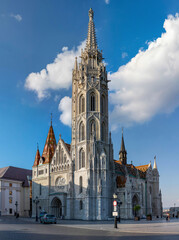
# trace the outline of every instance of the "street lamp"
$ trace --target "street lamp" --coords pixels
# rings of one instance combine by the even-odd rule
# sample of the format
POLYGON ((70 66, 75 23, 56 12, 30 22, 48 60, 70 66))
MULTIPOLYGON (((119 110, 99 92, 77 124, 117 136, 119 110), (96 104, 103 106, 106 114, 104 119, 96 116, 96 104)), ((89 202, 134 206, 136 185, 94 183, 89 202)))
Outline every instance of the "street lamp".
POLYGON ((38 222, 38 206, 37 208, 39 201, 37 195, 34 201, 33 201, 36 205, 36 222, 38 222))
POLYGON ((15 213, 16 219, 18 215, 17 210, 18 204, 17 200, 15 204, 16 208, 16 215, 15 213))
MULTIPOLYGON (((115 211, 117 214, 117 210, 116 212, 117 208, 117 203, 116 198, 117 200, 117 196, 114 192, 113 196, 114 202, 113 200, 114 213, 115 211)), ((117 217, 115 214, 114 219, 114 228, 117 228, 117 217)))

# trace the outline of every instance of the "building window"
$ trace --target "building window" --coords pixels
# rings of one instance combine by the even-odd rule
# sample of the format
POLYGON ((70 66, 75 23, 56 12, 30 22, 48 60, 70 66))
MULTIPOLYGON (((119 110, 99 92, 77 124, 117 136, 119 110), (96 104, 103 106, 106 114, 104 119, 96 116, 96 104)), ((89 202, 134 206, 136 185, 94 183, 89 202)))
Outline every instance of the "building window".
POLYGON ((60 152, 56 151, 56 163, 59 164, 59 153, 60 152))
POLYGON ((44 170, 39 170, 39 175, 40 175, 44 174, 44 170))
POLYGON ((9 209, 9 214, 12 214, 12 208, 9 209))
POLYGON ((101 100, 101 111, 104 115, 105 111, 105 107, 106 107, 105 101, 105 97, 106 96, 102 95, 101 100))
POLYGON ((83 149, 81 149, 79 153, 79 169, 86 167, 85 166, 85 153, 83 149))
POLYGON ((46 175, 47 173, 47 167, 46 169, 46 175))
POLYGON ((95 100, 95 95, 93 92, 90 97, 90 111, 95 111, 95 103, 96 105, 95 100))
POLYGON ((96 127, 95 122, 93 119, 90 124, 90 136, 93 136, 96 132, 96 127))
POLYGON ((34 176, 36 176, 36 171, 34 171, 34 176))
POLYGON ((144 187, 142 183, 141 185, 141 189, 142 201, 142 205, 144 205, 144 195, 143 197, 144 191, 144 187))
POLYGON ((83 202, 84 201, 80 200, 80 210, 84 209, 83 208, 83 202))
POLYGON ((12 191, 9 191, 9 195, 12 195, 12 191))
POLYGON ((66 155, 64 155, 64 163, 66 163, 66 155))
POLYGON ((63 164, 64 151, 62 148, 61 153, 61 163, 63 164))
POLYGON ((105 141, 105 123, 103 121, 101 129, 101 140, 104 141, 105 141))
POLYGON ((80 176, 79 181, 79 193, 82 193, 83 189, 82 176, 80 176))
POLYGON ((81 122, 79 128, 79 141, 81 141, 85 140, 85 128, 83 122, 81 122))
POLYGON ((12 204, 12 197, 9 197, 9 203, 12 204))
POLYGON ((85 112, 85 99, 83 95, 81 95, 79 101, 79 113, 81 113, 85 112))
POLYGON ((12 187, 12 183, 9 183, 9 187, 12 187))

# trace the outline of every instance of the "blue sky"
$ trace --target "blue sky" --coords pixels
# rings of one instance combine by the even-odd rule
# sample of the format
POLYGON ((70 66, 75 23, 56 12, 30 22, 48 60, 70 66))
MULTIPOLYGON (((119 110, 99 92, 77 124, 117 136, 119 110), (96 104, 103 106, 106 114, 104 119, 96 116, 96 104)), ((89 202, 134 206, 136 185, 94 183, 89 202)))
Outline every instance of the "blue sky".
POLYGON ((0 129, 1 135, 0 142, 1 150, 0 167, 11 165, 31 169, 35 157, 37 141, 39 143, 40 153, 42 152, 50 124, 50 113, 53 112, 53 124, 57 141, 60 133, 65 141, 71 143, 71 130, 69 126, 64 124, 59 120, 60 115, 62 121, 69 125, 68 118, 64 104, 69 104, 69 98, 63 98, 66 96, 71 97, 71 65, 75 55, 79 55, 81 44, 87 37, 88 11, 91 6, 94 11, 94 19, 96 28, 98 45, 103 51, 109 77, 112 81, 110 85, 109 109, 110 113, 110 126, 114 147, 114 158, 118 159, 121 137, 121 126, 124 126, 124 135, 125 143, 128 154, 128 162, 137 165, 147 164, 157 156, 157 164, 160 174, 160 186, 162 190, 164 207, 179 205, 179 194, 177 190, 179 182, 178 170, 179 166, 179 98, 179 75, 177 67, 179 63, 178 59, 179 43, 178 23, 179 1, 175 0, 152 0, 148 1, 138 0, 112 0, 108 1, 102 0, 68 0, 18 1, 0 0, 0 30, 1 34, 0 43, 0 129), (58 70, 51 79, 46 71, 45 76, 40 71, 49 64, 53 74, 56 59, 58 70), (59 77, 59 82, 54 81, 59 77), (67 72, 65 76, 63 69, 67 72), (38 82, 34 85, 34 81, 38 82))

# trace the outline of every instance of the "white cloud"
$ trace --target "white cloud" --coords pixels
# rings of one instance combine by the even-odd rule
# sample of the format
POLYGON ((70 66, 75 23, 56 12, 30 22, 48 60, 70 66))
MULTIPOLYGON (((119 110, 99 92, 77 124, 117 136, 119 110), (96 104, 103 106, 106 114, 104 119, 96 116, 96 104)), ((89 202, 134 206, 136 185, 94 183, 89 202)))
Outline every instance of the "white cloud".
POLYGON ((55 94, 54 101, 56 102, 60 100, 61 96, 57 94, 56 96, 55 94))
POLYGON ((60 112, 62 112, 60 116, 60 121, 64 124, 71 127, 71 107, 72 103, 71 105, 72 101, 71 98, 67 96, 66 96, 62 98, 59 104, 58 108, 60 112))
POLYGON ((128 55, 128 53, 127 52, 123 52, 122 55, 122 57, 123 59, 127 57, 128 55))
POLYGON ((18 21, 18 22, 22 21, 22 16, 20 14, 16 14, 15 16, 15 14, 11 14, 10 17, 11 17, 18 21))
POLYGON ((30 73, 26 79, 25 83, 25 87, 29 90, 35 91, 36 92, 39 99, 42 99, 49 96, 50 94, 50 90, 68 89, 71 85, 72 81, 72 70, 74 66, 75 57, 80 55, 81 51, 82 50, 80 49, 85 47, 85 42, 87 41, 83 41, 76 49, 74 47, 72 50, 68 50, 66 46, 62 48, 62 52, 58 54, 53 63, 47 64, 46 68, 42 69, 40 72, 34 73, 30 73))
POLYGON ((108 4, 110 3, 110 0, 105 0, 105 3, 108 4))
POLYGON ((129 125, 135 123, 142 123, 149 120, 156 115, 160 113, 170 113, 176 109, 179 105, 179 16, 177 13, 176 16, 168 16, 164 23, 164 28, 166 32, 161 35, 161 37, 152 42, 148 42, 148 49, 141 51, 140 49, 138 53, 129 63, 119 68, 117 72, 109 74, 109 79, 113 79, 110 85, 110 90, 114 91, 110 95, 110 102, 115 106, 111 114, 112 128, 114 129, 120 125, 129 125))

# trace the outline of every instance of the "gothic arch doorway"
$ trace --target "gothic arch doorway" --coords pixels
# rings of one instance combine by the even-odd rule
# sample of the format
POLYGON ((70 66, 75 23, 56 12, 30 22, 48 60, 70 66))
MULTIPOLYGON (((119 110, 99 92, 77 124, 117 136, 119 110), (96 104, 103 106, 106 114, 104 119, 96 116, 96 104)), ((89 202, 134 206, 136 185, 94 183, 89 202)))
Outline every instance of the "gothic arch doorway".
POLYGON ((137 205, 139 205, 139 201, 137 195, 134 195, 132 199, 132 208, 133 216, 135 216, 134 206, 135 207, 137 205))
POLYGON ((58 218, 60 218, 62 215, 62 203, 60 199, 56 197, 54 198, 53 199, 51 203, 51 207, 52 213, 53 214, 58 218))

